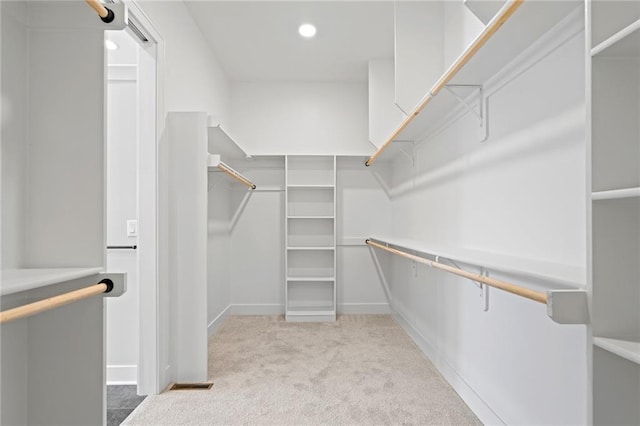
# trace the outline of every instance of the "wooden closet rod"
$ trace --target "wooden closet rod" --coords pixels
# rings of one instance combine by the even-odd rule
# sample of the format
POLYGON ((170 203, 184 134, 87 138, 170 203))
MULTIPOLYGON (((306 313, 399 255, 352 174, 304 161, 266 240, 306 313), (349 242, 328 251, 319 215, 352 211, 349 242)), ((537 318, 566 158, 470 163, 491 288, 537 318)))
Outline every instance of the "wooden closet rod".
POLYGON ((470 272, 454 267, 437 262, 418 256, 410 254, 394 248, 389 247, 367 239, 366 244, 412 260, 454 274, 474 281, 483 283, 487 285, 540 303, 547 304, 547 294, 542 292, 536 291, 510 283, 470 272))
POLYGON ((114 12, 110 9, 106 8, 99 0, 85 0, 88 5, 95 11, 103 22, 108 23, 112 22, 115 17, 114 12))
POLYGON ((385 142, 365 163, 367 167, 375 162, 378 157, 393 141, 415 118, 466 64, 478 51, 516 11, 525 0, 512 0, 500 10, 499 14, 494 17, 480 34, 476 38, 472 43, 441 77, 426 95, 422 98, 418 104, 408 115, 385 142))
POLYGON ((227 166, 223 163, 219 163, 217 166, 218 168, 228 174, 232 177, 238 180, 251 189, 256 189, 256 185, 251 182, 240 174, 231 168, 227 166))
POLYGON ((39 301, 24 305, 4 311, 0 312, 0 324, 1 324, 40 313, 68 304, 88 298, 101 293, 108 293, 113 289, 114 283, 109 279, 104 279, 96 284, 39 301))

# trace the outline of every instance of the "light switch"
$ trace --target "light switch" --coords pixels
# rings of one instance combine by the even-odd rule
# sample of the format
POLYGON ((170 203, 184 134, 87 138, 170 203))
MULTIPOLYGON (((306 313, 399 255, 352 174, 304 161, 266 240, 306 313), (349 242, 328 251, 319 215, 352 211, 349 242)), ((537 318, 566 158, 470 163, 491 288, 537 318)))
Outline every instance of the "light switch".
POLYGON ((137 220, 127 220, 127 236, 130 237, 137 237, 137 220))

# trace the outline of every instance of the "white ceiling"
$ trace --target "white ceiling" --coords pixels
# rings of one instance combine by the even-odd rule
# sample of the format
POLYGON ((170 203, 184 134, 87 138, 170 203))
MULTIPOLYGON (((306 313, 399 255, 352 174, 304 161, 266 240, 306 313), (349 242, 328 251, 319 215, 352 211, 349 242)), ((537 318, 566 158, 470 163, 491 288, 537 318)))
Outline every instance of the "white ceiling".
POLYGON ((393 56, 393 1, 189 1, 185 0, 188 9, 218 58, 219 58, 232 81, 367 81, 367 60, 393 56), (317 26, 317 35, 312 39, 304 39, 297 34, 299 24, 310 22, 317 26))

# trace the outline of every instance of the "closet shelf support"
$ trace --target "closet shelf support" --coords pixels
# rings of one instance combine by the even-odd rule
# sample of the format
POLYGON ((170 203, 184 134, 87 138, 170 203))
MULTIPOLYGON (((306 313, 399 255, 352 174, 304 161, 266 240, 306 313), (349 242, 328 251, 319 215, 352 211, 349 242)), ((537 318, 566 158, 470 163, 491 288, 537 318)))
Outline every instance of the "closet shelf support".
POLYGON ((485 142, 489 137, 488 122, 488 105, 482 85, 462 84, 447 84, 445 88, 454 98, 477 118, 479 122, 479 126, 482 131, 482 136, 480 142, 481 143, 485 142), (478 95, 478 100, 477 109, 465 98, 461 96, 454 90, 452 88, 461 88, 471 88, 476 90, 478 95))

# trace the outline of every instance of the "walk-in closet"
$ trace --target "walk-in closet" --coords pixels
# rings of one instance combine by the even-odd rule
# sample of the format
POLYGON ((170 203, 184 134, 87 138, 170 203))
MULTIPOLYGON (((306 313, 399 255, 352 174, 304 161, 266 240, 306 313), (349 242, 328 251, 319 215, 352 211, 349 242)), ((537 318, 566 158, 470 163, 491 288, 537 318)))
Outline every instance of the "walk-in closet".
POLYGON ((446 424, 639 425, 640 415, 640 2, 623 0, 215 1, 11 1, 1 1, 2 199, 0 423, 8 425, 306 424, 311 425, 446 424), (116 393, 126 407, 113 405, 116 393))

